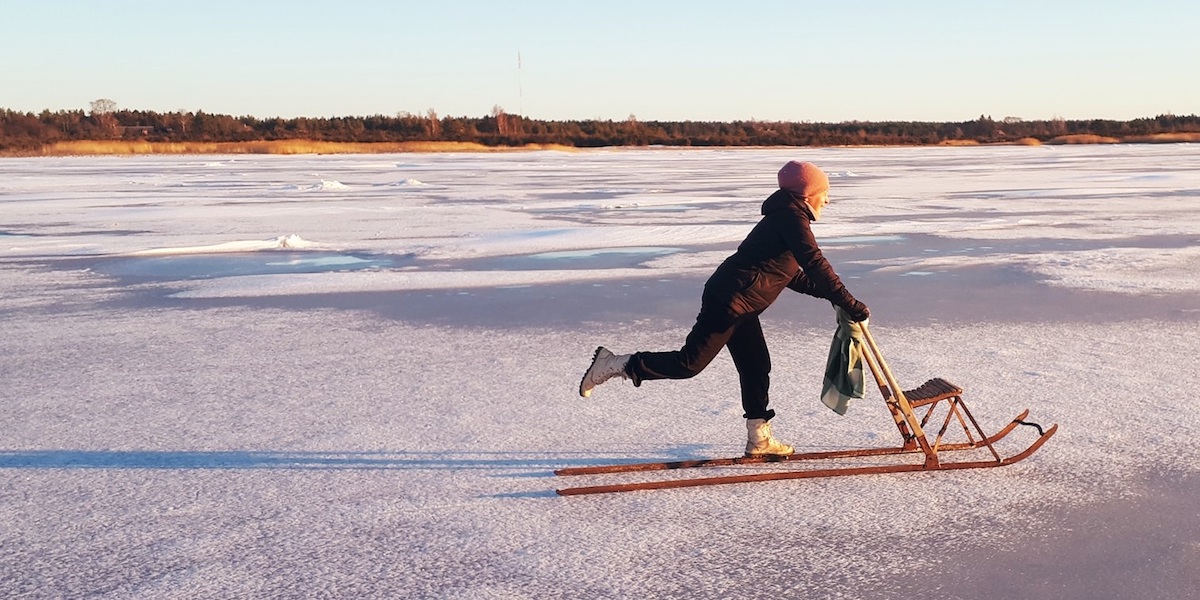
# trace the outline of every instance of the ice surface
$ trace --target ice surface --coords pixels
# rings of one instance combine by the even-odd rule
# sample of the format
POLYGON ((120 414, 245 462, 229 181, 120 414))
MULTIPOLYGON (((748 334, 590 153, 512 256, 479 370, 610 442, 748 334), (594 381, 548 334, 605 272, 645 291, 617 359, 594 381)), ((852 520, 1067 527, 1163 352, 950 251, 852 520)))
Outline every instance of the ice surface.
MULTIPOLYGON (((0 160, 0 403, 5 413, 0 455, 0 597, 375 597, 454 598, 800 597, 811 598, 1095 597, 1080 575, 1098 571, 1163 598, 1194 592, 1200 549, 1186 534, 1124 537, 1138 563, 1083 548, 1113 539, 1078 528, 1138 508, 1137 531, 1200 531, 1184 497, 1195 489, 1200 419, 1192 362, 1200 349, 1200 146, 636 150, 382 156, 36 158, 0 160), (555 486, 612 482, 613 476, 564 481, 550 474, 557 467, 620 461, 730 455, 740 451, 743 432, 734 367, 725 355, 692 381, 605 384, 586 402, 574 390, 596 344, 622 351, 678 348, 696 311, 704 279, 753 226, 780 164, 794 158, 814 161, 831 172, 833 201, 814 231, 851 290, 873 308, 873 330, 902 384, 940 375, 960 385, 985 427, 996 427, 1027 406, 1036 422, 1060 424, 1061 432, 1029 460, 1004 469, 770 483, 583 498, 556 498, 555 486), (1060 578, 1020 557, 1049 556, 1060 578)), ((776 432, 804 450, 891 445, 896 431, 876 395, 855 403, 844 418, 832 414, 817 399, 834 319, 827 303, 787 294, 763 316, 772 356, 776 432)))

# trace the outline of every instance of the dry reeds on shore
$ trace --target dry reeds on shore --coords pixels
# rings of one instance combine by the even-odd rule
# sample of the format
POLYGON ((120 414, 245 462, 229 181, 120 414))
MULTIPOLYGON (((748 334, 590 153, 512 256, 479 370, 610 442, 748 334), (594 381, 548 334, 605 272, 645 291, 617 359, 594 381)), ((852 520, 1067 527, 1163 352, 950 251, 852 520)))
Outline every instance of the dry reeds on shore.
MULTIPOLYGON (((578 151, 575 147, 556 144, 528 144, 520 147, 488 146, 473 142, 431 141, 397 142, 333 142, 297 139, 293 140, 261 140, 234 142, 154 142, 142 140, 87 140, 58 142, 40 147, 0 152, 0 156, 105 156, 171 154, 181 155, 256 154, 297 155, 304 154, 344 154, 498 152, 552 150, 557 151, 578 151)), ((1139 143, 1200 143, 1200 133, 1165 133, 1118 138, 1091 134, 1062 135, 1042 142, 1036 138, 1028 137, 1006 142, 993 142, 1013 145, 1036 146, 1043 144, 1057 145, 1139 143)), ((988 144, 969 140, 944 140, 937 144, 943 146, 979 146, 988 144)))
POLYGON ((1185 143, 1200 142, 1200 133, 1196 132, 1188 133, 1164 133, 1142 136, 1132 136, 1124 139, 1123 141, 1131 143, 1185 143))
POLYGON ((43 146, 41 151, 31 154, 47 156, 101 155, 182 154, 278 154, 285 155, 308 154, 362 154, 430 152, 487 152, 525 150, 574 150, 568 146, 533 144, 520 147, 491 147, 476 143, 435 141, 427 142, 386 142, 370 143, 348 142, 330 142, 307 140, 287 140, 231 142, 159 142, 112 140, 58 142, 43 146))
POLYGON ((1122 142, 1118 138, 1103 136, 1092 134, 1078 134, 1074 135, 1064 135, 1053 138, 1045 142, 1046 144, 1055 145, 1084 144, 1114 144, 1122 142))
POLYGON ((1119 138, 1089 134, 1071 135, 1066 135, 1053 138, 1044 143, 1051 144, 1102 144, 1135 143, 1141 144, 1148 143, 1183 143, 1200 142, 1200 133, 1194 132, 1186 132, 1184 133, 1162 133, 1147 135, 1127 136, 1119 138))

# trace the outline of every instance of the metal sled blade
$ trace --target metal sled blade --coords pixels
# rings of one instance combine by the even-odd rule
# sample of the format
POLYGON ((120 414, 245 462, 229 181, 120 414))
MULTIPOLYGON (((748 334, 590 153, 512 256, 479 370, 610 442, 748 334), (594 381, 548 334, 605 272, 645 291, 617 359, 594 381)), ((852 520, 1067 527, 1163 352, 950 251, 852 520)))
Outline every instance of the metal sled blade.
POLYGON ((997 460, 950 462, 940 462, 935 466, 913 463, 909 464, 798 470, 698 478, 565 488, 556 490, 557 494, 566 496, 707 486, 742 483, 785 480, 898 473, 987 468, 1005 466, 1021 461, 1034 453, 1057 432, 1057 424, 1045 430, 1029 447, 1017 454, 997 460))
MULTIPOLYGON (((695 468, 800 461, 877 456, 916 453, 921 451, 919 447, 914 446, 908 447, 893 447, 868 448, 800 453, 783 456, 775 455, 730 457, 720 458, 645 462, 569 467, 556 470, 554 474, 560 476, 573 476, 695 468)), ((1029 411, 1026 409, 995 434, 985 439, 964 443, 945 444, 941 447, 941 451, 957 451, 975 449, 988 444, 994 444, 1009 434, 1028 417, 1029 411)))

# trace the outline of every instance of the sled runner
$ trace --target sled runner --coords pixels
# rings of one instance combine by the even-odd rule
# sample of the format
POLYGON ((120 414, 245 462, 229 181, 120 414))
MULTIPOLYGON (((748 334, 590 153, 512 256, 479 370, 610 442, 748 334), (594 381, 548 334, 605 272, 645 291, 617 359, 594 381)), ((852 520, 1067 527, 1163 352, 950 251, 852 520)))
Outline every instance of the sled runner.
POLYGON ((560 476, 590 475, 739 465, 778 462, 814 464, 818 461, 899 455, 913 460, 891 464, 786 470, 696 478, 662 480, 557 489, 558 495, 575 495, 715 485, 760 481, 891 473, 983 468, 1003 466, 1023 460, 1039 449, 1057 431, 1057 424, 1044 429, 1038 424, 1025 421, 1029 411, 1023 411, 997 432, 989 436, 983 430, 963 400, 961 388, 941 378, 931 379, 915 389, 902 391, 866 324, 861 323, 865 351, 863 356, 902 438, 902 444, 894 447, 852 449, 793 454, 785 456, 761 456, 636 463, 565 468, 554 472, 560 476), (1038 437, 1021 452, 1005 456, 995 446, 1020 425, 1037 429, 1038 437), (931 423, 939 429, 932 439, 925 432, 931 423), (977 456, 963 459, 969 453, 977 456))

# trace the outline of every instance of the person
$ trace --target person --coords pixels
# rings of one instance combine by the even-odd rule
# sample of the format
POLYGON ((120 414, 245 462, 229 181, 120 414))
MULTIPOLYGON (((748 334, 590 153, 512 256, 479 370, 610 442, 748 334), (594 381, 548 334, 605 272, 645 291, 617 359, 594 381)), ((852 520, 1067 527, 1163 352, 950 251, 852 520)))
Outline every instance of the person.
POLYGON ((579 385, 579 396, 590 397, 595 387, 616 377, 632 381, 636 387, 649 380, 690 378, 701 372, 724 347, 728 349, 738 373, 742 404, 747 430, 746 456, 793 454, 794 448, 775 439, 769 424, 776 412, 768 407, 771 364, 759 317, 786 288, 832 302, 857 323, 869 319, 869 308, 854 297, 847 289, 820 250, 810 227, 828 204, 829 179, 823 171, 811 162, 788 161, 777 173, 779 188, 762 203, 762 218, 739 246, 712 274, 703 288, 700 312, 682 347, 678 351, 650 352, 616 355, 602 345, 595 350, 591 364, 584 374, 579 385))

